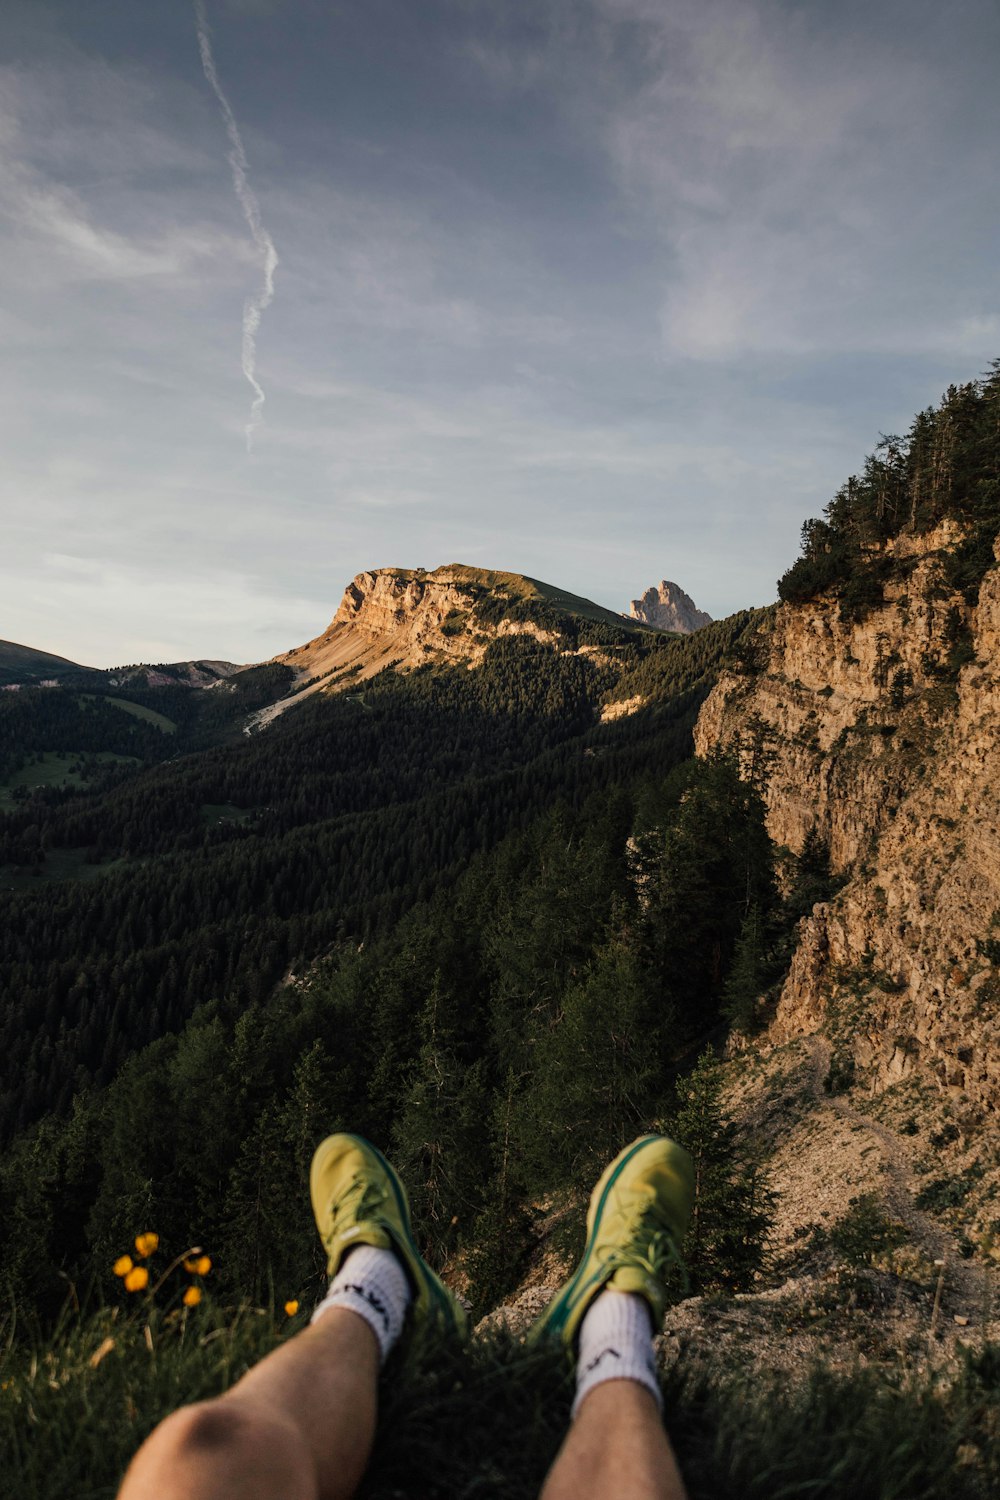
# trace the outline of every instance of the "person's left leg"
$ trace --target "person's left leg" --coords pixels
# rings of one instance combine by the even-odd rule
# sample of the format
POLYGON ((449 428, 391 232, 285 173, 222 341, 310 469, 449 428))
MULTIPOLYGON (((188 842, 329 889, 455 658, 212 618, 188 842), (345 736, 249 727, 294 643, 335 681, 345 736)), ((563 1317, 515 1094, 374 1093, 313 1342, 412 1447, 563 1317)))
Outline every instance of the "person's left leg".
POLYGON ((353 1494, 368 1462, 374 1437, 378 1368, 409 1318, 411 1328, 463 1334, 465 1312, 422 1259, 413 1237, 405 1190, 387 1160, 362 1137, 338 1134, 324 1141, 313 1156, 311 1194, 317 1225, 327 1251, 332 1284, 310 1327, 264 1359, 221 1398, 179 1410, 163 1422, 140 1449, 126 1474, 118 1500, 290 1500, 345 1500, 353 1494))
POLYGON ((375 1429, 379 1344, 371 1327, 354 1311, 334 1306, 316 1323, 265 1358, 221 1398, 180 1409, 161 1423, 133 1459, 120 1491, 120 1500, 347 1500, 355 1491, 369 1459, 375 1429))
POLYGON ((677 1262, 693 1201, 693 1168, 687 1152, 665 1137, 647 1136, 632 1143, 609 1165, 593 1190, 587 1222, 587 1241, 579 1267, 534 1326, 530 1339, 560 1342, 575 1364, 577 1382, 572 1424, 542 1490, 541 1500, 685 1500, 685 1489, 663 1424, 652 1334, 664 1316, 669 1266, 677 1262))

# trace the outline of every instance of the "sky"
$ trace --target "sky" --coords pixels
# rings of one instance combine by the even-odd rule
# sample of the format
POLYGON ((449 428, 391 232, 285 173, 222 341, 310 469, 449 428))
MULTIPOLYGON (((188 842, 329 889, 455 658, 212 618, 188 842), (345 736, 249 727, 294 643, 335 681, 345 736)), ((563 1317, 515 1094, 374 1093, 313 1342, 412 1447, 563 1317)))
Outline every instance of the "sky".
POLYGON ((619 610, 662 577, 676 581, 715 617, 772 600, 807 516, 816 515, 879 440, 999 356, 1000 6, 989 0, 512 0, 3 0, 0 44, 0 636, 97 666, 206 657, 259 661, 319 634, 359 570, 456 562, 527 573, 619 610))

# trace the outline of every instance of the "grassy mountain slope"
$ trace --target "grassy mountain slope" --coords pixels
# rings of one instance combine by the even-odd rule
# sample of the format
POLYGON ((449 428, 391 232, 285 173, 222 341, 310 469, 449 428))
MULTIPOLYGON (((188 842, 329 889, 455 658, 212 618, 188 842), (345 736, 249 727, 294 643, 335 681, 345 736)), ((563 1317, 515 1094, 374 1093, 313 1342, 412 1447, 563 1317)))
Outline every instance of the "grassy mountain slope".
POLYGON ((44 676, 55 677, 67 672, 83 670, 78 664, 60 656, 8 641, 0 640, 0 682, 19 682, 26 679, 44 676))
POLYGON ((458 564, 450 564, 428 576, 435 577, 446 577, 476 585, 512 599, 543 602, 568 615, 620 628, 624 625, 636 630, 646 628, 590 600, 536 579, 514 573, 476 568, 458 564))

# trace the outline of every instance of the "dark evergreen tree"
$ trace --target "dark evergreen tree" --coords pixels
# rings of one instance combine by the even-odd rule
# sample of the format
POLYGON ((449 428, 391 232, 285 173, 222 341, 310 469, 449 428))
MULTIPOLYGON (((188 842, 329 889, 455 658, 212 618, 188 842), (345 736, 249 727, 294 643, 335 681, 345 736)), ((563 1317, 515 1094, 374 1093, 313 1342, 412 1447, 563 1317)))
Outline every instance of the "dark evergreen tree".
POLYGON ((431 1258, 441 1260, 469 1230, 483 1203, 483 1190, 490 1173, 489 1139, 483 1124, 490 1108, 482 1060, 476 1058, 459 1001, 445 990, 438 971, 423 1007, 419 1022, 420 1047, 409 1074, 406 1097, 392 1131, 393 1158, 406 1185, 431 1258))
POLYGON ((705 1052, 692 1072, 678 1082, 676 1107, 667 1120, 667 1131, 692 1154, 695 1172, 694 1211, 683 1250, 693 1290, 699 1292, 713 1290, 746 1291, 765 1264, 773 1201, 763 1166, 750 1145, 742 1138, 723 1101, 721 1067, 710 1050, 705 1052))
POLYGON ((597 951, 584 972, 564 991, 558 1010, 538 1027, 532 1039, 534 1052, 529 1082, 521 1096, 515 1132, 523 1171, 532 1185, 542 1188, 569 1181, 583 1185, 593 1180, 605 1162, 627 1143, 655 1109, 672 1043, 673 1015, 658 1002, 639 958, 624 937, 614 937, 597 951))

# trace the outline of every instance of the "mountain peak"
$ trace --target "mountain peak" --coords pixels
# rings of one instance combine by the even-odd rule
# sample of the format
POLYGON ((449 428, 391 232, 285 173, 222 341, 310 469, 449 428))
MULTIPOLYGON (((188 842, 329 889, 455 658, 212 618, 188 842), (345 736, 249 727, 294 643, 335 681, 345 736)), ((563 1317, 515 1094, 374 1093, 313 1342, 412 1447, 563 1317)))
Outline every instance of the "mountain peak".
POLYGON ((358 573, 349 583, 331 623, 319 637, 274 659, 295 672, 294 694, 260 712, 252 727, 265 723, 315 692, 334 692, 357 685, 387 668, 404 672, 427 665, 452 663, 474 667, 481 661, 490 643, 502 637, 529 636, 552 647, 574 640, 578 630, 628 632, 629 620, 589 600, 522 574, 451 563, 429 571, 422 568, 381 567, 358 573))
POLYGON ((674 582, 663 580, 657 586, 651 586, 640 598, 631 600, 628 618, 644 623, 660 630, 688 634, 711 622, 711 616, 697 607, 689 595, 674 582))

